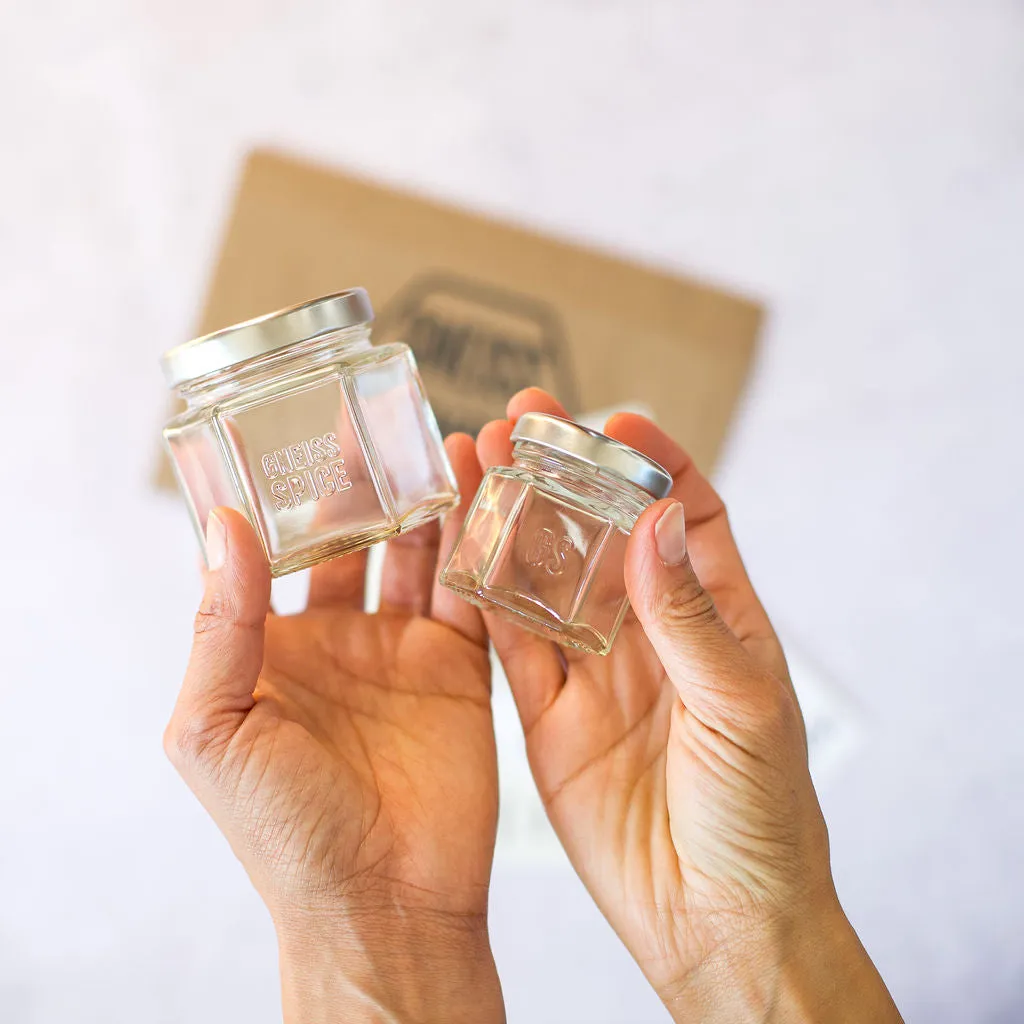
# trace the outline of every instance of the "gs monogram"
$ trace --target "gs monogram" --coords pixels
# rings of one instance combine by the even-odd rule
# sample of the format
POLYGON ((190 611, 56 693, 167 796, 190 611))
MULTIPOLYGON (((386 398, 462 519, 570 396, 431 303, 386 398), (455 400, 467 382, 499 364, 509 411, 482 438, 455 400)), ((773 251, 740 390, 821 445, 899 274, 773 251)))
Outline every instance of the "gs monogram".
POLYGON ((559 536, 551 529, 544 527, 537 531, 534 535, 525 556, 527 564, 533 567, 542 569, 550 575, 559 575, 565 570, 567 557, 573 546, 571 539, 566 535, 559 536))

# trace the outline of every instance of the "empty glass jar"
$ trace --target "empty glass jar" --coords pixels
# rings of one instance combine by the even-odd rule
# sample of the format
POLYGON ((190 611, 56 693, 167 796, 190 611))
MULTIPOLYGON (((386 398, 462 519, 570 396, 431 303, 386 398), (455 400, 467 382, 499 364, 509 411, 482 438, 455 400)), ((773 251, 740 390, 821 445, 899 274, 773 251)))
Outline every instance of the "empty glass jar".
POLYGON ((188 404, 185 412, 168 423, 163 436, 202 546, 209 511, 216 506, 231 506, 246 515, 261 538, 273 575, 278 576, 369 545, 425 523, 458 502, 456 484, 409 347, 396 343, 375 347, 370 342, 371 307, 365 290, 353 289, 279 311, 194 340, 165 353, 162 363, 168 382, 188 404))
POLYGON ((666 470, 639 452, 600 433, 556 417, 533 413, 521 416, 513 431, 513 466, 491 468, 486 474, 440 578, 445 586, 489 611, 496 611, 557 642, 599 655, 608 653, 628 606, 624 580, 624 559, 626 540, 642 510, 669 491, 673 482, 666 470))

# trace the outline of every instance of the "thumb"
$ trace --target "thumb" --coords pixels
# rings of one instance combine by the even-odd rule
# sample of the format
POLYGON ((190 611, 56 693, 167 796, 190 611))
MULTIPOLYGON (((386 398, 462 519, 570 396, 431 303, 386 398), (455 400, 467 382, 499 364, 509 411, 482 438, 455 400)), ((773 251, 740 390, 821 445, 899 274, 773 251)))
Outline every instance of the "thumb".
POLYGON ((192 651, 179 698, 164 737, 165 750, 179 771, 195 762, 217 757, 254 704, 253 694, 262 666, 265 624, 270 602, 270 572, 262 546, 246 518, 234 511, 220 507, 209 514, 206 533, 207 566, 203 598, 195 621, 192 651))
POLYGON ((676 500, 662 500, 649 507, 638 519, 628 541, 625 562, 625 582, 632 607, 686 708, 703 724, 733 738, 754 726, 769 681, 719 615, 711 596, 703 588, 694 571, 687 551, 684 507, 676 500))

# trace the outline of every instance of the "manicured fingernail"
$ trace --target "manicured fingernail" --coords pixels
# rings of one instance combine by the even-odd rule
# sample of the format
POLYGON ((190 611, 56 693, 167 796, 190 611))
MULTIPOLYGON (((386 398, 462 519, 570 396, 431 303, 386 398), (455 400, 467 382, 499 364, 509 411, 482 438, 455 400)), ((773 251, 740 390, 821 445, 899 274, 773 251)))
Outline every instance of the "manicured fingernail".
POLYGON ((678 502, 672 502, 662 514, 655 525, 656 544, 659 556, 665 565, 674 566, 682 562, 686 552, 685 535, 685 519, 683 506, 678 502))
POLYGON ((227 537, 224 524, 215 512, 211 512, 208 517, 206 531, 206 546, 207 566, 210 571, 217 571, 222 567, 226 559, 227 547, 227 537))

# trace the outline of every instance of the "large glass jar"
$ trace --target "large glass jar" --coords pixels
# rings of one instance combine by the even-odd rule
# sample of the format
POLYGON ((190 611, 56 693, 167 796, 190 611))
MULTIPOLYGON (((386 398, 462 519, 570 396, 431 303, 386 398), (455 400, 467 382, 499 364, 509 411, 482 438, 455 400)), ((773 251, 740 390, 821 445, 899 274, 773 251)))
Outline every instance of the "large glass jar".
POLYGON ((458 503, 456 483, 409 347, 396 343, 375 347, 370 342, 371 307, 365 291, 354 288, 264 316, 191 341, 164 354, 162 363, 168 382, 186 402, 188 408, 166 426, 163 437, 202 546, 208 514, 216 506, 231 506, 246 515, 262 540, 273 575, 279 576, 411 530, 458 503))
POLYGON ((554 416, 532 413, 520 418, 513 431, 513 465, 488 469, 440 578, 442 584, 469 600, 557 642, 592 653, 607 654, 629 605, 624 582, 624 557, 627 538, 642 510, 671 489, 672 479, 662 467, 635 450, 593 430, 554 416))

